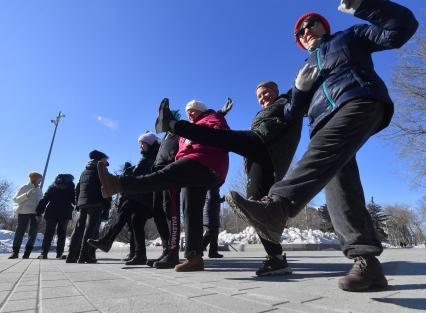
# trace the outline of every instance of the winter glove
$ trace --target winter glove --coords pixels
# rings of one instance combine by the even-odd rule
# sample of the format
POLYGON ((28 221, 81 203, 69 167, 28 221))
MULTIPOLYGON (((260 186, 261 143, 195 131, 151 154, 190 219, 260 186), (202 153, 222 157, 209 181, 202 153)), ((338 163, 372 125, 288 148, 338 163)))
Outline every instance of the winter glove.
POLYGON ((223 107, 219 110, 216 112, 224 115, 225 115, 231 110, 233 106, 233 102, 231 98, 228 98, 227 101, 223 107))
POLYGON ((305 64, 302 69, 300 69, 297 75, 295 82, 295 86, 298 90, 303 91, 309 91, 318 78, 320 72, 317 66, 309 64, 305 64))
POLYGON ((341 0, 339 7, 338 5, 338 10, 342 12, 354 15, 356 11, 359 7, 363 1, 364 0, 341 0))

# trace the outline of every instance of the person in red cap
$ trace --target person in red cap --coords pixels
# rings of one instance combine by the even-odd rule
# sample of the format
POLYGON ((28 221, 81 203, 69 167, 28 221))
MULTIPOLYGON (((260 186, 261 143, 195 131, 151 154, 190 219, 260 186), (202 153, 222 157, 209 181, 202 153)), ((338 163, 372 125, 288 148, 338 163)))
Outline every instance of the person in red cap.
POLYGON ((306 13, 296 22, 294 34, 298 46, 309 51, 306 63, 298 73, 293 87, 291 104, 285 108, 286 121, 297 120, 308 114, 311 140, 307 150, 293 171, 286 179, 274 184, 269 191, 269 195, 260 201, 248 200, 232 191, 225 197, 232 208, 255 228, 263 237, 275 242, 279 240, 288 218, 297 215, 308 202, 324 188, 328 208, 335 231, 340 235, 344 255, 355 262, 349 273, 338 281, 339 288, 350 291, 363 291, 375 287, 385 288, 387 284, 381 265, 376 256, 380 255, 383 249, 365 205, 365 199, 356 160, 356 153, 370 137, 387 126, 393 114, 393 104, 384 83, 375 71, 372 59, 373 52, 400 47, 411 38, 419 25, 411 11, 391 1, 379 0, 342 0, 339 9, 370 23, 351 26, 346 30, 331 34, 329 24, 325 18, 316 13, 306 13))

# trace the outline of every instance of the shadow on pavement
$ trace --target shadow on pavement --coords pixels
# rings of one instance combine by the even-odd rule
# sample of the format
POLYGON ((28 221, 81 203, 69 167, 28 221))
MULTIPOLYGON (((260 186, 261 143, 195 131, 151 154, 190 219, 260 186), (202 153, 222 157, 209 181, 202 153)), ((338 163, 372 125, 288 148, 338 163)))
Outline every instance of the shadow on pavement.
POLYGON ((386 275, 426 275, 426 263, 420 263, 405 261, 391 261, 393 262, 388 262, 382 263, 384 270, 386 275))
POLYGON ((426 298, 372 298, 372 300, 378 301, 378 302, 391 304, 398 305, 402 307, 413 309, 425 310, 426 308, 426 298))

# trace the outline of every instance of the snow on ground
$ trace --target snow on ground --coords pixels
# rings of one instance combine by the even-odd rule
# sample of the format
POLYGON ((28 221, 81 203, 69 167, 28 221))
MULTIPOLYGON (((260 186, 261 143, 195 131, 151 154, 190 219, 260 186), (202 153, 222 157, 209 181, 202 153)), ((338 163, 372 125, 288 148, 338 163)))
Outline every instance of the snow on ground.
MULTIPOLYGON (((0 253, 10 253, 12 252, 12 248, 14 235, 15 234, 13 231, 3 230, 0 229, 0 253)), ((41 247, 43 239, 43 234, 39 233, 38 232, 34 246, 35 247, 41 247)), ((27 242, 27 235, 25 235, 22 242, 21 247, 21 249, 24 249, 27 242)))
MULTIPOLYGON (((302 230, 298 228, 291 227, 284 229, 281 238, 281 244, 339 244, 339 241, 335 233, 323 232, 319 230, 302 230)), ((247 227, 242 232, 235 234, 229 233, 225 230, 219 234, 219 245, 238 244, 259 244, 260 242, 259 238, 253 227, 247 227)), ((0 253, 9 253, 12 251, 12 247, 14 232, 0 229, 0 253)), ((159 238, 153 240, 146 240, 146 246, 161 246, 161 239, 159 238)), ((41 247, 44 234, 38 233, 36 238, 35 247, 41 247)), ((127 248, 128 244, 120 242, 114 242, 113 247, 118 248, 127 248)), ((24 248, 27 240, 27 236, 25 236, 20 249, 24 248)), ((389 244, 383 243, 384 248, 396 248, 389 244)), ((420 244, 414 248, 426 248, 425 244, 420 244)), ((66 246, 69 246, 69 238, 67 238, 66 246)), ((56 246, 56 242, 54 239, 52 246, 56 246)), ((182 233, 180 238, 184 238, 184 233, 182 233)))

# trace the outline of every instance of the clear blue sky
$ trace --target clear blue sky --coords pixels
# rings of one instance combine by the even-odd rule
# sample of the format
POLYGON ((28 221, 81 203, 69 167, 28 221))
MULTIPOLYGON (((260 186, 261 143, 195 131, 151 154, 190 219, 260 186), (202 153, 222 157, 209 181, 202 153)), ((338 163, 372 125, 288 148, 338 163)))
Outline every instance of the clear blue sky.
MULTIPOLYGON (((234 109, 228 114, 228 121, 232 129, 247 129, 254 115, 260 108, 256 101, 254 89, 258 82, 265 80, 275 80, 284 92, 290 87, 298 69, 303 64, 306 53, 297 47, 292 38, 293 26, 299 16, 309 11, 315 11, 327 16, 334 32, 361 21, 337 11, 338 0, 317 1, 311 0, 288 1, 276 0, 254 1, 240 0, 197 1, 193 0, 119 1, 100 0, 84 1, 16 1, 0 2, 0 134, 1 138, 0 177, 10 180, 16 187, 26 182, 28 171, 43 171, 54 127, 50 122, 61 109, 66 115, 59 126, 45 185, 49 185, 58 173, 72 173, 77 179, 88 160, 88 152, 95 148, 108 153, 112 170, 116 170, 126 161, 138 162, 139 156, 137 137, 147 130, 152 130, 160 101, 164 97, 170 98, 171 106, 182 110, 189 100, 197 98, 213 108, 220 108, 228 96, 234 100, 234 109)), ((411 189, 405 160, 399 160, 396 149, 377 136, 364 146, 358 157, 366 198, 375 197, 375 201, 382 204, 400 202, 414 205, 426 191, 411 189)), ((376 69, 387 82, 397 58, 394 51, 375 54, 376 69)), ((242 167, 242 158, 231 154, 231 169, 222 191, 227 191, 242 167)), ((402 0, 397 2, 410 7, 420 22, 425 22, 421 11, 426 5, 423 0, 402 0)), ((307 126, 295 159, 300 158, 308 142, 307 126)), ((324 203, 324 197, 320 195, 313 201, 318 205, 324 203)))

